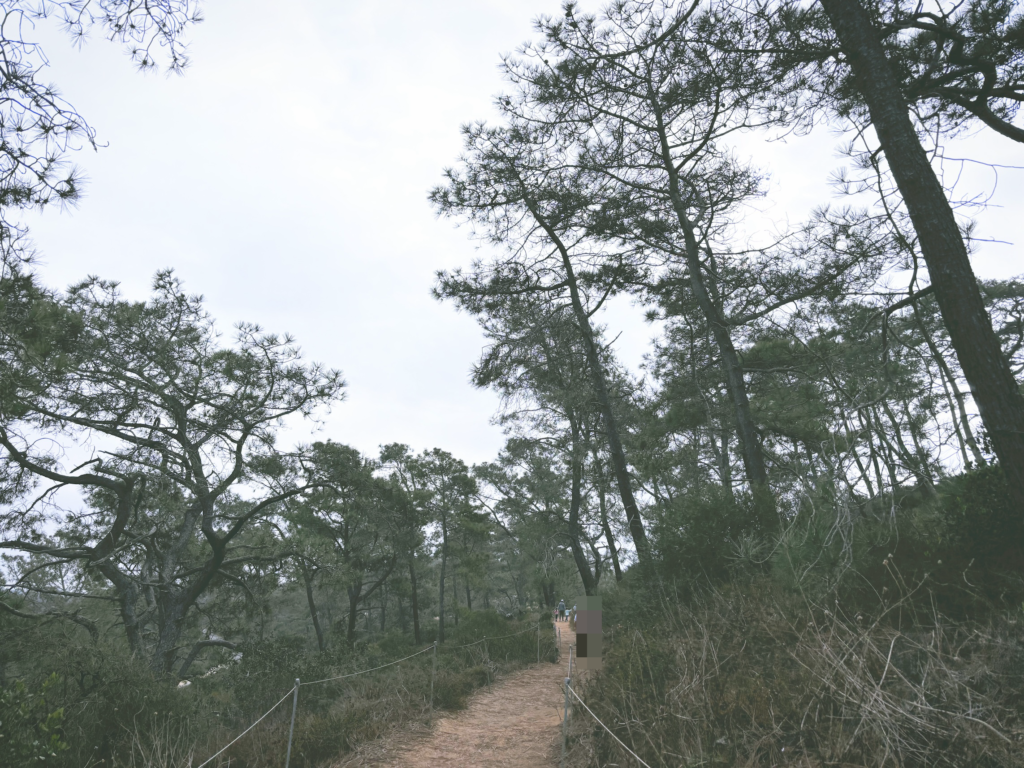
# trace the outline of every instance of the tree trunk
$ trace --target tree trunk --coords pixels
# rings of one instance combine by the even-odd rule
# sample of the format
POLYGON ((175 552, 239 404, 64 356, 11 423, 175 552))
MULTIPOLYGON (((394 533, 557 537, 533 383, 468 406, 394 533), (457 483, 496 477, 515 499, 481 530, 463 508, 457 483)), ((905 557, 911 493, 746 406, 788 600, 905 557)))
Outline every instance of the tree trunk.
POLYGON ((520 580, 516 575, 512 569, 511 564, 506 558, 505 563, 516 591, 517 607, 518 610, 523 610, 524 603, 520 580))
POLYGON ((555 605, 554 596, 554 581, 542 577, 540 580, 540 584, 542 592, 542 598, 546 607, 550 608, 555 605))
POLYGON ((872 22, 859 0, 821 0, 869 110, 871 120, 917 234, 943 320, 1001 466, 1016 506, 1024 510, 1024 400, 990 322, 955 216, 911 122, 908 107, 872 22))
POLYGON ((439 621, 437 638, 439 642, 444 642, 445 638, 445 584, 447 557, 447 529, 446 522, 442 516, 442 549, 441 568, 439 586, 439 612, 438 621, 439 621))
POLYGON ((587 596, 596 594, 597 583, 580 541, 581 535, 579 517, 582 500, 582 480, 583 470, 580 458, 580 431, 577 423, 570 415, 571 425, 571 490, 568 532, 568 536, 573 557, 587 596))
POLYGON ((414 558, 410 555, 409 562, 409 569, 411 585, 411 605, 414 635, 414 639, 417 644, 421 643, 421 636, 419 620, 419 612, 417 588, 417 583, 414 565, 414 558))
POLYGON ((457 569, 453 569, 452 578, 452 585, 453 595, 452 599, 453 605, 453 622, 455 627, 459 626, 458 607, 457 572, 457 569))
POLYGON ((907 421, 908 429, 915 447, 915 454, 918 458, 918 467, 925 476, 929 484, 934 488, 935 481, 929 466, 929 456, 927 451, 922 442, 923 435, 918 425, 916 424, 910 409, 910 403, 904 399, 901 403, 907 421))
POLYGON ((909 450, 903 439, 901 427, 887 401, 883 399, 881 405, 892 426, 892 433, 898 449, 898 454, 902 456, 909 470, 914 474, 918 481, 917 485, 926 496, 934 497, 936 493, 930 477, 922 463, 920 456, 909 450))
POLYGON ((896 492, 901 486, 893 456, 895 452, 892 448, 881 425, 881 421, 876 412, 871 408, 866 408, 864 412, 868 429, 877 438, 880 456, 885 465, 889 477, 892 496, 894 501, 896 492))
MULTIPOLYGON (((768 487, 767 473, 759 438, 755 427, 744 377, 738 354, 732 340, 729 328, 712 300, 705 283, 696 240, 691 227, 687 223, 689 234, 686 238, 687 268, 690 275, 691 290, 696 298, 712 330, 713 337, 719 350, 723 371, 726 375, 726 387, 733 404, 742 460, 747 478, 754 490, 768 487)), ((684 214, 680 214, 681 221, 686 218, 684 214)))
POLYGON ((358 616, 358 608, 361 597, 362 579, 346 588, 349 600, 349 607, 346 636, 346 640, 349 646, 353 645, 355 638, 356 625, 358 616))
POLYGON ((118 602, 118 606, 131 654, 139 657, 143 652, 142 634, 136 610, 136 603, 138 599, 138 588, 132 581, 117 570, 116 566, 108 562, 99 568, 100 572, 115 586, 118 602))
POLYGON ((404 601, 401 596, 397 596, 397 602, 399 625, 400 630, 404 635, 408 630, 408 619, 405 607, 404 601))
MULTIPOLYGON (((956 403, 959 421, 951 409, 951 418, 957 430, 958 437, 969 449, 977 466, 984 468, 987 464, 978 446, 971 427, 965 405, 965 397, 958 385, 955 377, 944 357, 932 338, 921 316, 915 303, 913 309, 918 326, 940 371, 944 386, 951 393, 956 403)), ((965 452, 965 467, 969 463, 965 452)))
POLYGON ((613 566, 616 581, 621 582, 623 578, 623 574, 618 555, 617 544, 612 533, 608 519, 605 492, 602 486, 599 490, 599 500, 602 529, 605 536, 613 566))
POLYGON ((318 644, 319 652, 326 653, 326 646, 323 632, 319 620, 312 587, 312 576, 304 564, 300 564, 300 569, 304 582, 308 605, 318 644))
MULTIPOLYGON (((858 436, 854 434, 850 423, 847 418, 845 413, 841 413, 841 415, 845 429, 848 446, 860 473, 860 480, 864 482, 868 492, 868 497, 869 507, 873 508, 873 501, 876 494, 869 475, 869 469, 864 465, 857 449, 858 436)), ((808 445, 807 450, 810 456, 810 450, 808 445)))
POLYGON ((581 299, 575 274, 567 249, 551 228, 534 212, 535 216, 555 242, 561 256, 574 312, 581 334, 596 399, 603 419, 614 472, 626 515, 628 525, 637 553, 638 560, 642 563, 648 560, 650 548, 646 533, 632 489, 632 482, 618 430, 618 421, 613 411, 605 375, 599 356, 592 326, 581 299))
POLYGON ((224 647, 230 650, 237 650, 237 644, 224 640, 203 640, 195 643, 191 652, 181 666, 178 673, 178 678, 185 678, 191 666, 202 650, 208 647, 224 647))
POLYGON ((858 416, 861 428, 866 434, 869 452, 869 456, 875 475, 878 491, 880 497, 884 494, 885 488, 885 483, 880 469, 878 451, 875 444, 874 433, 871 427, 871 423, 862 412, 858 411, 858 416))
POLYGON ((739 357, 732 340, 729 326, 714 299, 704 278, 703 267, 700 260, 700 246, 680 190, 680 181, 658 98, 651 89, 648 97, 656 117, 660 150, 660 162, 668 177, 670 199, 684 238, 685 255, 691 290, 710 328, 721 358, 721 364, 726 377, 726 386, 734 407, 737 430, 745 471, 757 504, 774 507, 774 500, 769 487, 763 453, 752 415, 747 390, 739 357))
POLYGON ((471 594, 471 590, 470 583, 467 577, 465 584, 465 588, 467 604, 467 609, 472 611, 471 594))
MULTIPOLYGON (((721 449, 719 453, 719 465, 720 479, 723 486, 731 497, 733 494, 733 486, 730 447, 729 445, 730 437, 730 431, 724 424, 721 428, 721 449)), ((713 442, 714 437, 712 432, 711 437, 713 442)))
POLYGON ((597 447, 589 438, 590 432, 586 431, 587 441, 594 463, 594 482, 598 492, 599 508, 602 530, 606 540, 613 565, 616 581, 621 581, 623 576, 618 555, 617 545, 612 534, 608 518, 605 478, 603 467, 597 447))
POLYGON ((180 638, 185 612, 184 600, 181 595, 166 592, 157 595, 160 606, 156 646, 151 661, 151 669, 158 674, 169 674, 173 670, 178 642, 180 638))

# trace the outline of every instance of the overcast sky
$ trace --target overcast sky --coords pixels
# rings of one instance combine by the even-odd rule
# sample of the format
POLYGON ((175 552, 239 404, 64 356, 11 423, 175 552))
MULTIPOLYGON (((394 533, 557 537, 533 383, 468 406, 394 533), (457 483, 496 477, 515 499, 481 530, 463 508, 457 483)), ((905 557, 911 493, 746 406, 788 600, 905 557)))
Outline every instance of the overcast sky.
MULTIPOLYGON (((498 404, 492 394, 472 389, 467 376, 484 343, 474 321, 429 296, 435 270, 464 265, 480 254, 462 231, 435 217, 425 197, 461 150, 460 124, 492 115, 492 96, 502 89, 498 57, 533 36, 532 21, 538 14, 559 12, 560 0, 457 0, 374 3, 331 0, 220 0, 203 4, 206 21, 189 32, 192 65, 184 77, 137 73, 120 47, 96 35, 77 51, 54 29, 40 23, 35 35, 52 63, 46 75, 99 133, 100 152, 81 151, 73 158, 88 178, 85 198, 74 212, 51 211, 26 217, 40 255, 44 282, 60 288, 91 274, 120 281, 126 297, 144 299, 156 270, 172 266, 191 292, 202 293, 225 335, 240 320, 295 335, 308 358, 345 371, 348 398, 328 418, 319 438, 329 437, 373 454, 381 443, 404 441, 417 450, 439 446, 472 463, 492 459, 503 442, 499 429, 488 423, 498 404)), ((828 200, 827 174, 844 163, 835 152, 841 138, 821 131, 811 138, 748 148, 755 160, 773 173, 772 217, 800 221, 811 207, 828 200)), ((622 300, 603 315, 622 359, 636 371, 653 331, 639 320, 642 311, 622 300)), ((1024 173, 1006 170, 981 226, 985 235, 1015 241, 1024 173)), ((984 278, 1024 273, 1024 261, 1015 245, 985 245, 975 263, 984 278)), ((1007 165, 1024 165, 1020 146, 990 135, 965 147, 963 154, 1007 165)), ((993 182, 992 170, 969 167, 962 188, 983 193, 993 182)))

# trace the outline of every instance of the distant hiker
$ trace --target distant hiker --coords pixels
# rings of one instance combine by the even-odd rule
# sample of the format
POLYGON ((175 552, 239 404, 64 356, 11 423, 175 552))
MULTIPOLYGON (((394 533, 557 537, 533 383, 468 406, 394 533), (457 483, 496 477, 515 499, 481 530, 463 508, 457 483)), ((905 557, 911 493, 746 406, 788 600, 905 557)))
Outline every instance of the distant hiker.
POLYGON ((559 620, 565 621, 566 606, 563 598, 558 604, 557 608, 559 620))

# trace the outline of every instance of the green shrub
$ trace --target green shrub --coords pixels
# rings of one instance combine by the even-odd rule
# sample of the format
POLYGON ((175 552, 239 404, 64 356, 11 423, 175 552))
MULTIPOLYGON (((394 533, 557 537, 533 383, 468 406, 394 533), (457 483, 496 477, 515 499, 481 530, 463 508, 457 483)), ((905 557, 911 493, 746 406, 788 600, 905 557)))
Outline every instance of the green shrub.
POLYGON ((660 575, 665 581, 688 585, 698 580, 716 583, 729 578, 736 542, 746 536, 763 536, 776 529, 777 523, 765 514, 763 505, 755 504, 751 496, 743 494, 731 494, 719 486, 707 486, 699 492, 680 497, 656 519, 652 532, 658 558, 660 575))
POLYGON ((1024 563, 1022 548, 1024 544, 1024 510, 1017 509, 1013 503, 1005 476, 998 466, 990 466, 966 473, 944 484, 942 507, 947 556, 955 556, 962 561, 982 563, 987 571, 1020 571, 1024 563))
POLYGON ((62 725, 64 718, 63 708, 53 706, 48 699, 57 683, 57 675, 52 675, 42 686, 38 693, 31 693, 22 681, 16 681, 11 687, 0 690, 0 765, 12 768, 28 768, 32 766, 56 766, 59 755, 69 747, 63 738, 62 725))
POLYGON ((447 710, 465 709, 469 695, 477 688, 488 684, 488 671, 483 665, 477 665, 468 669, 458 670, 439 670, 436 679, 434 693, 434 701, 437 708, 447 710))

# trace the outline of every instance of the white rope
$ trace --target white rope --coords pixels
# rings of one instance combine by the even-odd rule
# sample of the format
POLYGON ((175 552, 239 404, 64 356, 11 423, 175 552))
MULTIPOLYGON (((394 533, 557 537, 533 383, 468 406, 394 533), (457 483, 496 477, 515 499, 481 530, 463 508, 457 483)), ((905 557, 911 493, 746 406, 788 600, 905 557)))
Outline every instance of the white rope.
POLYGON ((455 650, 469 647, 480 644, 486 641, 505 639, 523 634, 527 632, 532 632, 537 630, 540 625, 534 625, 518 632, 503 636, 493 637, 486 637, 472 643, 458 646, 453 646, 447 647, 443 646, 439 646, 439 649, 448 650, 455 650))
POLYGON ((424 653, 433 649, 433 645, 426 648, 409 656, 408 656, 378 667, 348 674, 319 680, 301 683, 301 686, 313 685, 331 681, 349 678, 388 667, 399 663, 424 653))
POLYGON ((457 646, 439 646, 439 648, 446 650, 456 650, 471 647, 486 642, 482 639, 477 641, 463 645, 457 646))
MULTIPOLYGON (((348 674, 314 681, 300 683, 300 686, 313 685, 348 678, 375 671, 397 664, 432 650, 433 645, 411 655, 374 668, 348 674)), ((295 688, 291 688, 287 694, 262 716, 232 741, 215 754, 197 767, 202 768, 215 759, 250 731, 293 694, 295 688)), ((490 640, 506 639, 530 631, 536 630, 539 625, 537 625, 513 634, 494 638, 485 638, 470 644, 450 648, 453 650, 472 646, 490 640)))
POLYGON ((539 628, 539 624, 537 624, 524 629, 519 632, 508 635, 498 637, 490 638, 490 637, 485 639, 491 640, 495 640, 504 639, 516 636, 523 634, 527 632, 531 632, 535 631, 539 628))
POLYGON ((287 692, 287 694, 262 716, 232 741, 215 754, 202 763, 198 768, 202 768, 215 759, 250 731, 286 700, 293 695, 294 687, 287 692))
POLYGON ((597 717, 582 700, 570 685, 568 689, 576 699, 596 721, 600 725, 632 756, 645 768, 651 767, 646 763, 623 743, 604 723, 600 721, 597 717))

